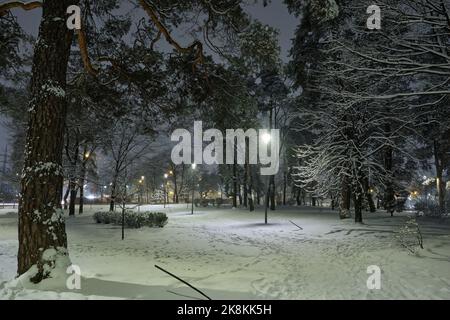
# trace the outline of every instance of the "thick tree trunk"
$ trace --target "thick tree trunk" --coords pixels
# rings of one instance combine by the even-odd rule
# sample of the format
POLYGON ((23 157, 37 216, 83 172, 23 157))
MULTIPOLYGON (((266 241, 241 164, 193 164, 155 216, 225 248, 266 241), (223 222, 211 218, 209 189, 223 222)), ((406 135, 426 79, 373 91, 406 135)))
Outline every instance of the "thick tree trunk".
POLYGON ((283 205, 286 205, 286 198, 287 182, 287 172, 284 172, 283 190, 283 205))
POLYGON ((85 183, 84 179, 81 179, 80 182, 80 187, 79 185, 80 190, 79 201, 79 214, 83 214, 84 210, 84 183, 85 183))
POLYGON ((76 204, 77 188, 76 183, 73 179, 70 183, 70 188, 69 207, 69 216, 74 216, 75 214, 75 204, 76 204))
POLYGON ((351 190, 350 186, 348 183, 348 178, 343 178, 341 186, 341 193, 340 206, 339 210, 340 218, 343 219, 348 218, 350 215, 350 210, 351 190))
POLYGON ((354 200, 355 218, 355 222, 358 223, 362 223, 362 197, 361 193, 354 192, 356 193, 353 194, 354 200))
POLYGON ((49 276, 50 270, 54 268, 56 259, 68 265, 67 240, 63 213, 61 206, 63 181, 62 162, 62 153, 64 145, 64 130, 67 107, 65 95, 67 67, 72 37, 72 33, 66 26, 66 11, 68 6, 78 2, 70 0, 48 0, 43 2, 43 10, 38 39, 35 46, 32 71, 31 90, 29 109, 29 118, 25 150, 24 168, 22 173, 18 231, 19 239, 18 262, 18 274, 21 275, 28 271, 32 266, 36 266, 36 271, 30 280, 36 283, 49 276))

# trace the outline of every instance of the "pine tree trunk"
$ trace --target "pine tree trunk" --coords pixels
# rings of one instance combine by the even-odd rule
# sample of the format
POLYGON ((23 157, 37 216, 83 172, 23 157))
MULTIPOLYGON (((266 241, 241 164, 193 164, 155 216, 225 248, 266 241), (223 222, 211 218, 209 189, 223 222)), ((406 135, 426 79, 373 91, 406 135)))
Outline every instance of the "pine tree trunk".
POLYGON ((83 214, 84 210, 84 186, 85 180, 82 178, 80 181, 80 187, 79 185, 80 190, 79 203, 79 214, 83 214))
POLYGON ((19 216, 18 231, 19 239, 18 262, 18 274, 22 275, 33 266, 37 267, 36 272, 30 280, 36 283, 49 276, 49 272, 55 265, 55 259, 61 257, 65 259, 65 263, 69 263, 64 219, 61 205, 63 184, 62 155, 64 140, 64 130, 67 107, 65 95, 67 67, 72 37, 72 33, 66 26, 66 11, 68 6, 77 3, 71 0, 48 0, 43 2, 43 10, 38 39, 35 46, 32 71, 31 90, 29 106, 29 117, 25 150, 24 166, 21 183, 21 194, 19 208, 19 216))

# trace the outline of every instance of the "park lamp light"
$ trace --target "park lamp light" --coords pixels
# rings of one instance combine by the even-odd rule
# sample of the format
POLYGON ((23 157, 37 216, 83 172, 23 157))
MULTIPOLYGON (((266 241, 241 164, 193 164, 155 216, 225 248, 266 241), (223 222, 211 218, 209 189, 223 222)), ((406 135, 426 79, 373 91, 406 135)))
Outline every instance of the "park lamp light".
POLYGON ((262 142, 266 144, 268 144, 271 140, 271 135, 269 133, 265 133, 260 137, 262 138, 262 142))

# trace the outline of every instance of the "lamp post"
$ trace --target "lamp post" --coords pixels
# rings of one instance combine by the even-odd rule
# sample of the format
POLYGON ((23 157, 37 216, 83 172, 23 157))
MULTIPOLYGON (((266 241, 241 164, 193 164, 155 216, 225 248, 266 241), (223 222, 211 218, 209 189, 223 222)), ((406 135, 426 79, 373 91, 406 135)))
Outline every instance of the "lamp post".
POLYGON ((166 183, 168 176, 168 175, 166 172, 164 175, 164 185, 163 183, 164 188, 163 193, 164 191, 164 196, 163 194, 164 200, 164 209, 166 206, 167 190, 166 191, 167 186, 166 188, 166 183))
POLYGON ((143 192, 142 191, 143 185, 145 178, 143 175, 139 181, 139 185, 138 202, 138 212, 140 212, 140 208, 142 201, 143 194, 142 194, 143 192))
MULTIPOLYGON (((268 222, 268 214, 269 198, 269 194, 271 190, 270 181, 270 176, 267 176, 267 190, 265 200, 265 224, 269 223, 268 222)), ((262 135, 262 141, 265 145, 269 145, 271 139, 271 135, 268 133, 266 133, 262 135)))
POLYGON ((191 211, 191 215, 195 214, 194 213, 194 193, 195 189, 194 180, 194 172, 196 168, 196 164, 194 162, 191 167, 192 169, 192 194, 191 211))

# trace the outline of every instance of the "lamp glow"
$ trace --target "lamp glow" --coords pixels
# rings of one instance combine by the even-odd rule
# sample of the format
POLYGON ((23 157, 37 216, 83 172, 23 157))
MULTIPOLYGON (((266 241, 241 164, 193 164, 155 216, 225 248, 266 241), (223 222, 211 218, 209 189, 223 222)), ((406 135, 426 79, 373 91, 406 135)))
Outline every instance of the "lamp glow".
POLYGON ((268 144, 271 140, 271 135, 268 133, 264 133, 261 137, 263 143, 268 144))

